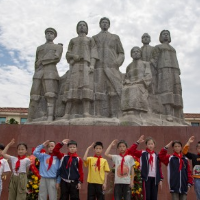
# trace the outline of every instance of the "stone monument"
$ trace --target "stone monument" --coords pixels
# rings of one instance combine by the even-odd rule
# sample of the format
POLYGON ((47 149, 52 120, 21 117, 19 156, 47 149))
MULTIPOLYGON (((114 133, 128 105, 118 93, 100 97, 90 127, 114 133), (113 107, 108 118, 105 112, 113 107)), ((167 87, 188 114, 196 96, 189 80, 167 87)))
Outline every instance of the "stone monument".
POLYGON ((182 90, 180 78, 180 70, 177 58, 175 49, 169 44, 171 42, 171 38, 170 33, 168 30, 163 30, 160 34, 159 41, 160 39, 161 44, 155 46, 153 60, 154 67, 156 68, 157 72, 157 88, 156 92, 159 96, 161 102, 164 107, 164 111, 163 114, 166 115, 166 119, 171 122, 173 121, 173 117, 180 118, 178 119, 183 119, 183 109, 182 90))
POLYGON ((70 67, 68 79, 69 79, 69 88, 64 92, 64 96, 63 101, 66 102, 65 114, 63 118, 68 119, 76 117, 90 117, 92 113, 91 112, 91 102, 94 101, 94 94, 93 87, 94 89, 93 73, 95 64, 98 59, 98 55, 96 45, 93 38, 87 37, 88 31, 88 24, 84 21, 80 21, 77 25, 77 29, 78 37, 71 39, 68 48, 66 55, 67 62, 69 63, 70 67))
POLYGON ((122 44, 120 40, 119 36, 118 36, 107 31, 110 27, 110 20, 105 17, 101 18, 99 24, 102 31, 93 37, 95 42, 97 46, 99 60, 96 62, 95 69, 95 73, 94 77, 95 81, 95 115, 99 117, 107 117, 111 118, 113 117, 117 117, 121 111, 120 107, 120 103, 122 84, 122 74, 119 70, 119 68, 122 64, 124 60, 124 52, 122 44))
POLYGON ((133 47, 131 51, 131 56, 133 60, 128 66, 126 70, 125 80, 124 80, 122 92, 121 103, 121 107, 123 112, 123 116, 128 116, 132 118, 131 121, 136 123, 138 125, 143 125, 143 122, 140 116, 141 112, 146 113, 149 111, 148 98, 148 88, 151 83, 152 79, 152 76, 149 62, 142 61, 141 59, 142 55, 142 50, 138 47, 133 47))
POLYGON ((31 89, 29 110, 28 123, 78 125, 122 125, 143 126, 148 125, 163 126, 186 125, 183 118, 183 110, 182 91, 180 77, 180 71, 175 49, 170 45, 171 39, 169 30, 163 30, 160 34, 160 44, 154 47, 149 45, 151 39, 149 33, 144 33, 142 37, 143 46, 141 48, 137 47, 132 48, 131 53, 133 60, 128 66, 125 75, 120 72, 119 67, 124 63, 124 50, 121 42, 119 36, 108 32, 110 25, 110 20, 104 16, 99 23, 101 29, 100 33, 92 37, 88 37, 88 24, 84 21, 78 22, 76 29, 78 36, 70 40, 66 54, 66 59, 69 65, 69 70, 61 77, 58 76, 56 65, 60 60, 63 50, 62 45, 54 44, 53 41, 57 35, 56 29, 51 28, 45 29, 46 43, 37 48, 35 66, 35 73, 33 77, 33 84, 31 89))
POLYGON ((59 76, 57 70, 56 65, 60 60, 63 52, 63 48, 61 44, 54 44, 53 41, 57 36, 57 31, 52 28, 47 28, 45 31, 46 43, 38 47, 36 52, 35 67, 35 72, 33 78, 33 82, 30 94, 30 100, 28 118, 29 123, 35 119, 53 121, 54 117, 55 102, 57 97, 58 89, 58 84, 59 76))

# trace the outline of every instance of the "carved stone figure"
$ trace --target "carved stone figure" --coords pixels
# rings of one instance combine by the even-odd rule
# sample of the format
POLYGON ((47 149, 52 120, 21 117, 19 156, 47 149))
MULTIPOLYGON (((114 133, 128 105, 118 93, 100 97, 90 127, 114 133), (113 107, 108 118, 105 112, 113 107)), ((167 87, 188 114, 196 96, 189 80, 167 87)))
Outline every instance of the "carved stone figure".
POLYGON ((91 115, 90 111, 91 109, 90 107, 91 103, 94 99, 94 94, 93 89, 94 85, 93 80, 93 72, 95 63, 98 58, 98 55, 94 39, 86 36, 88 33, 88 24, 84 21, 80 21, 77 25, 77 29, 78 37, 71 39, 68 46, 68 50, 66 56, 67 61, 70 65, 69 76, 69 90, 65 91, 65 96, 63 100, 66 102, 66 106, 64 118, 69 119, 71 115, 77 115, 85 117, 89 117, 91 115))
POLYGON ((98 117, 102 116, 107 117, 117 117, 120 110, 120 103, 122 83, 122 75, 118 68, 123 64, 124 58, 124 50, 121 42, 119 36, 109 33, 108 30, 110 26, 110 20, 107 17, 101 18, 99 24, 102 31, 93 37, 97 46, 99 60, 96 62, 95 69, 95 112, 98 117))
POLYGON ((171 116, 174 116, 178 118, 183 119, 183 109, 182 90, 180 78, 180 71, 178 62, 175 49, 169 44, 171 42, 171 38, 170 33, 168 30, 164 30, 160 33, 160 37, 159 39, 161 43, 160 45, 155 46, 155 50, 153 58, 153 63, 157 70, 158 84, 157 88, 157 92, 165 109, 165 110, 164 114, 167 115, 167 120, 169 121, 173 121, 173 117, 171 116))
POLYGON ((147 112, 149 111, 149 107, 147 99, 148 97, 148 92, 147 87, 151 84, 152 78, 150 66, 149 62, 142 61, 141 59, 142 53, 140 48, 138 47, 133 47, 131 51, 131 56, 133 60, 128 66, 126 70, 125 81, 124 79, 122 93, 121 106, 123 113, 123 115, 134 115, 138 116, 141 112, 147 112))
POLYGON ((156 71, 153 65, 151 65, 153 54, 154 47, 149 45, 150 41, 151 43, 151 38, 149 34, 148 33, 144 33, 142 36, 141 40, 143 44, 142 48, 141 46, 142 56, 142 60, 148 62, 150 62, 152 77, 152 82, 151 87, 149 92, 153 94, 155 94, 157 80, 157 76, 156 71))
POLYGON ((33 78, 33 82, 30 94, 30 101, 28 119, 30 121, 32 121, 35 117, 37 110, 38 105, 41 98, 42 93, 44 93, 45 98, 47 106, 47 121, 53 121, 54 115, 55 101, 57 97, 59 76, 57 70, 56 65, 60 60, 62 55, 63 49, 62 45, 56 44, 53 43, 53 40, 57 37, 57 33, 55 29, 51 28, 47 28, 45 31, 46 43, 38 47, 36 53, 35 68, 35 72, 33 78))

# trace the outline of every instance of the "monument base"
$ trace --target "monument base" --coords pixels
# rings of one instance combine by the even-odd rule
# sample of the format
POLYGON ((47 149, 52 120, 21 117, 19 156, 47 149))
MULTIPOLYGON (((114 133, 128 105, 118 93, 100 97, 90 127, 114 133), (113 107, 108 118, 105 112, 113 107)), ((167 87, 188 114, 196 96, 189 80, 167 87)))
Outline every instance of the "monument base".
MULTIPOLYGON (((99 141, 103 142, 104 147, 104 151, 115 138, 119 140, 124 139, 127 143, 129 147, 138 140, 137 139, 143 134, 145 138, 150 136, 154 138, 156 142, 156 147, 155 151, 158 152, 168 143, 173 140, 180 140, 184 145, 187 141, 193 134, 195 137, 195 144, 190 146, 190 151, 196 153, 196 143, 199 139, 200 127, 178 126, 174 127, 166 126, 106 126, 92 126, 54 125, 10 125, 6 124, 4 125, 0 125, 0 133, 1 143, 6 144, 13 138, 15 139, 16 143, 9 149, 8 154, 12 155, 17 156, 17 144, 20 142, 25 142, 28 146, 28 152, 27 156, 31 154, 31 149, 42 143, 47 140, 51 140, 56 142, 61 142, 63 139, 68 138, 77 141, 78 145, 78 154, 81 158, 84 155, 86 148, 94 142, 99 141)), ((170 196, 167 180, 167 170, 166 166, 162 165, 163 174, 164 174, 163 188, 161 191, 159 187, 158 199, 167 200, 171 199, 171 194, 170 196)), ((86 184, 88 170, 84 167, 84 182, 80 191, 80 196, 81 200, 87 200, 87 182, 86 184)), ((107 184, 107 189, 105 195, 105 200, 111 200, 113 193, 113 188, 112 173, 110 173, 109 178, 107 184)), ((8 187, 10 176, 10 174, 4 184, 2 194, 2 199, 8 199, 8 187)), ((187 197, 188 200, 195 200, 195 194, 193 189, 191 189, 188 194, 187 197)), ((113 147, 111 150, 111 154, 118 154, 117 148, 113 147)), ((146 148, 144 143, 141 143, 138 148, 140 150, 146 148)), ((67 153, 67 149, 66 145, 60 150, 64 153, 67 153)), ((93 156, 94 154, 93 150, 91 150, 88 156, 93 156)), ((110 168, 114 164, 109 160, 108 160, 110 168)), ((168 152, 171 154, 173 149, 169 148, 168 152)), ((102 156, 105 157, 103 152, 102 156)))
POLYGON ((184 120, 179 118, 173 117, 172 118, 173 121, 167 121, 166 119, 166 115, 157 114, 151 113, 141 113, 138 115, 126 115, 122 117, 118 118, 100 118, 93 116, 85 118, 78 118, 76 117, 71 119, 67 119, 59 118, 54 121, 48 122, 50 121, 45 121, 48 119, 43 118, 43 120, 39 119, 35 119, 35 120, 31 122, 27 122, 26 124, 33 124, 54 125, 79 125, 100 126, 149 126, 187 126, 191 125, 187 123, 184 120))

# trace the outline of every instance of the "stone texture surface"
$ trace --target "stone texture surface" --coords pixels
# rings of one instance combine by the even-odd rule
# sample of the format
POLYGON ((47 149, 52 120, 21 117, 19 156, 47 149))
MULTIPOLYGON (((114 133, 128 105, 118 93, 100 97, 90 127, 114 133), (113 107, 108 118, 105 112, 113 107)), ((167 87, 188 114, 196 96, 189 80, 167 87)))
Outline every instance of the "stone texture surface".
MULTIPOLYGON (((51 126, 43 125, 0 125, 0 131, 1 143, 7 144, 12 138, 15 138, 17 142, 26 142, 28 146, 28 154, 30 154, 32 147, 34 147, 48 139, 58 142, 65 138, 75 139, 78 143, 78 155, 83 157, 85 151, 88 146, 94 141, 102 141, 104 145, 104 151, 114 138, 121 140, 122 139, 126 140, 129 146, 137 140, 141 135, 145 135, 145 137, 152 136, 156 141, 156 152, 160 151, 163 146, 169 143, 169 141, 177 139, 183 142, 183 144, 187 142, 188 138, 194 135, 198 139, 199 137, 200 127, 169 127, 161 126, 163 127, 147 126, 136 127, 126 126, 65 126, 49 125, 51 126)), ((159 190, 158 199, 169 200, 170 198, 169 190, 167 182, 167 171, 166 166, 162 165, 163 172, 164 174, 163 189, 159 190)), ((87 170, 88 169, 84 168, 84 175, 85 173, 84 183, 81 191, 80 192, 80 200, 86 200, 87 188, 86 178, 87 176, 87 170)), ((110 200, 112 196, 113 191, 111 186, 112 176, 110 173, 108 181, 108 188, 106 192, 106 200, 110 200)), ((2 199, 7 199, 8 191, 9 175, 4 183, 4 187, 2 195, 2 199)), ((193 186, 188 195, 188 200, 194 200, 195 196, 193 186)), ((8 153, 12 155, 16 155, 16 144, 11 148, 10 148, 8 153)), ((196 153, 195 145, 192 145, 190 151, 196 153)), ((139 147, 139 149, 144 149, 146 145, 142 144, 139 147)), ((66 146, 63 146, 62 152, 66 153, 66 146)), ((116 148, 113 148, 111 153, 117 153, 116 148)), ((92 150, 89 154, 89 157, 93 155, 92 150)), ((110 168, 114 165, 109 161, 110 168)), ((169 153, 172 153, 171 149, 169 149, 169 153)))
POLYGON ((66 58, 69 65, 69 70, 61 77, 58 76, 56 65, 59 61, 62 54, 62 45, 52 43, 57 34, 56 30, 50 27, 45 31, 47 43, 37 48, 35 67, 35 73, 33 79, 33 84, 31 89, 28 122, 33 124, 76 125, 113 125, 128 124, 134 126, 144 126, 149 125, 164 126, 188 125, 184 122, 183 113, 183 107, 182 92, 179 67, 175 49, 170 45, 171 39, 169 30, 163 30, 160 34, 160 44, 154 47, 150 46, 151 38, 147 32, 142 35, 142 41, 143 45, 141 48, 137 47, 140 52, 139 58, 133 58, 132 50, 130 56, 134 59, 127 67, 126 74, 122 74, 119 69, 124 60, 124 50, 119 36, 108 31, 110 27, 110 20, 104 17, 100 19, 99 25, 101 29, 100 33, 92 37, 88 37, 88 24, 84 21, 78 22, 76 29, 78 36, 70 40, 66 54, 66 58))

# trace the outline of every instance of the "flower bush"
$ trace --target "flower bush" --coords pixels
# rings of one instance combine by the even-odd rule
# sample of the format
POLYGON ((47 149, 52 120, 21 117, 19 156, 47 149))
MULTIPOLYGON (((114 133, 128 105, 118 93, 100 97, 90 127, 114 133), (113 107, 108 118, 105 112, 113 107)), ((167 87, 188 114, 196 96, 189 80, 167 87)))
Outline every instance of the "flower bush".
POLYGON ((132 190, 132 199, 135 200, 143 200, 142 188, 142 184, 141 173, 139 159, 135 158, 134 157, 135 161, 134 170, 135 171, 134 182, 134 186, 132 190))
POLYGON ((39 166, 40 162, 39 161, 35 156, 32 155, 29 157, 31 161, 31 165, 27 176, 28 177, 27 190, 27 198, 25 199, 30 200, 37 200, 38 198, 39 189, 40 179, 41 178, 39 174, 39 166))

